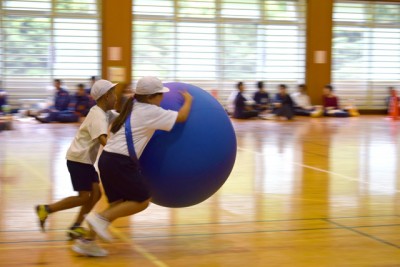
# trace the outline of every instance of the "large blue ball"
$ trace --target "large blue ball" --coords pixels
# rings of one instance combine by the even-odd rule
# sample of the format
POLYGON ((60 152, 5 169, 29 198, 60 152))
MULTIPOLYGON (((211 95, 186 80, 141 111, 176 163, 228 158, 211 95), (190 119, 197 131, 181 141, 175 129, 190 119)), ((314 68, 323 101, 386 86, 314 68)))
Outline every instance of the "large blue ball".
POLYGON ((148 180, 152 193, 152 202, 165 207, 185 207, 194 205, 205 200, 214 194, 224 183, 229 176, 235 162, 237 147, 235 133, 231 122, 224 109, 215 98, 202 89, 192 85, 177 82, 163 84, 171 90, 163 95, 162 108, 178 111, 185 101, 179 91, 187 90, 193 97, 193 103, 188 120, 184 123, 177 123, 170 132, 157 131, 149 142, 140 158, 140 162, 143 173, 148 180))

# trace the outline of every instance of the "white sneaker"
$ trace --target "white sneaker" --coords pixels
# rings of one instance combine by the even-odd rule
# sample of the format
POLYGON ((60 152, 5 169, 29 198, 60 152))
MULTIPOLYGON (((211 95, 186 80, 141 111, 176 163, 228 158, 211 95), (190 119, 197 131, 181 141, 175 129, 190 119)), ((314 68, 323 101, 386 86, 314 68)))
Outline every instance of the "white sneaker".
POLYGON ((90 227, 98 234, 101 239, 108 242, 112 240, 113 238, 111 234, 108 230, 108 226, 110 225, 110 222, 102 218, 97 214, 93 212, 91 212, 86 216, 86 220, 90 227))
POLYGON ((86 256, 97 257, 103 257, 108 255, 108 252, 97 245, 98 244, 94 241, 82 239, 77 239, 72 247, 72 250, 79 254, 86 256))

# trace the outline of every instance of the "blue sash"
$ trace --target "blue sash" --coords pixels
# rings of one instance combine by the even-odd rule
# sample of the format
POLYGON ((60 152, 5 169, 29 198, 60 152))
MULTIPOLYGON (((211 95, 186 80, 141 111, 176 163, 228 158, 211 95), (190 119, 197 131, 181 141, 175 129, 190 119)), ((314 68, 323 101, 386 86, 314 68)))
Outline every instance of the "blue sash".
POLYGON ((125 133, 128 149, 129 154, 133 161, 138 161, 138 159, 134 148, 134 144, 132 136, 131 123, 131 119, 130 121, 131 116, 131 112, 130 112, 127 117, 125 121, 125 133))

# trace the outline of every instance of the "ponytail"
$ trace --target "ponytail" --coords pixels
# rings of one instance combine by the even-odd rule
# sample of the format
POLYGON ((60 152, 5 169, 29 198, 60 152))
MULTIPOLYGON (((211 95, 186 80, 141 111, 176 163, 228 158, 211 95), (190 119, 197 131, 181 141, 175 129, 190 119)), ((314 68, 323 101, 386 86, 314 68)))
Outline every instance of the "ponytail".
POLYGON ((132 110, 134 102, 133 99, 135 98, 132 96, 133 97, 129 97, 127 101, 124 104, 121 111, 119 116, 115 119, 113 123, 112 122, 111 132, 115 134, 122 126, 124 124, 127 117, 132 110))
POLYGON ((132 110, 134 103, 134 99, 139 102, 144 103, 148 103, 148 99, 156 97, 158 95, 162 95, 162 93, 154 93, 156 94, 146 95, 139 95, 135 94, 134 96, 128 98, 128 99, 124 104, 121 111, 119 116, 115 119, 111 127, 111 132, 115 134, 124 124, 127 117, 132 110))

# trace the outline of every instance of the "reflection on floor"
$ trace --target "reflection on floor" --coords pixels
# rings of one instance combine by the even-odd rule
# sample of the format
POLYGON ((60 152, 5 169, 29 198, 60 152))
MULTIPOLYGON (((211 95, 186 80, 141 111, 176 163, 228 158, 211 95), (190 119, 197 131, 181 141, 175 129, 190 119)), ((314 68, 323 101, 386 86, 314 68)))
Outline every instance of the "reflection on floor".
MULTIPOLYGON (((95 259, 80 257, 72 252, 64 231, 71 223, 77 210, 73 209, 52 215, 49 220, 47 233, 39 232, 33 209, 33 204, 50 202, 73 194, 65 161, 65 153, 77 129, 78 124, 38 124, 34 122, 15 122, 15 130, 0 132, 0 266, 213 266, 400 266, 400 217, 399 207, 400 175, 400 146, 399 142, 400 122, 389 121, 378 115, 354 118, 322 118, 318 119, 298 118, 292 122, 283 122, 252 120, 248 121, 233 121, 238 141, 238 153, 235 166, 226 184, 210 199, 193 207, 182 209, 169 209, 153 205, 141 214, 116 221, 114 225, 117 233, 126 237, 111 244, 100 244, 111 253, 107 258, 95 259)), ((103 200, 98 206, 105 205, 103 200)))

